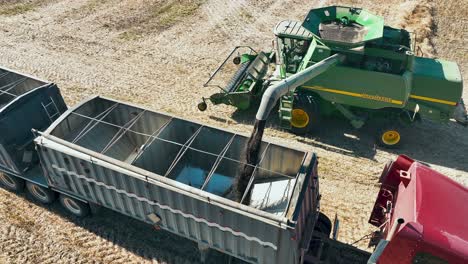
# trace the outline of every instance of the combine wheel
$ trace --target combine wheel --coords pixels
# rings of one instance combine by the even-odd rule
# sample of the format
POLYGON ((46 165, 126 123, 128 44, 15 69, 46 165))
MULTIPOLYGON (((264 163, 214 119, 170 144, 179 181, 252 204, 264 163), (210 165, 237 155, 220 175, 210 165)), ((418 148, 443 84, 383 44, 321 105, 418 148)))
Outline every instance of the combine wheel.
POLYGON ((241 58, 238 56, 237 56, 233 58, 233 62, 235 65, 239 65, 241 62, 241 58))
POLYGON ((90 214, 90 208, 89 204, 80 201, 65 195, 61 194, 60 195, 59 200, 63 207, 70 213, 77 217, 84 217, 90 214))
POLYGON ((2 185, 8 190, 15 192, 20 192, 24 189, 25 183, 26 182, 22 179, 15 176, 9 175, 2 172, 0 172, 0 184, 2 185))
POLYGON ((376 136, 377 136, 377 143, 381 146, 387 148, 396 148, 400 146, 401 146, 402 138, 402 134, 401 129, 395 128, 396 127, 392 127, 390 128, 386 128, 379 130, 379 131, 376 136))
POLYGON ((197 106, 200 112, 201 110, 202 112, 206 110, 207 109, 207 105, 205 101, 204 100, 200 102, 199 102, 197 106))
POLYGON ((294 105, 291 114, 291 129, 294 134, 302 135, 315 130, 318 128, 319 118, 319 108, 316 101, 313 97, 303 98, 295 95, 294 105))
POLYGON ((28 191, 35 200, 41 203, 45 204, 49 204, 55 201, 57 197, 57 193, 49 189, 35 184, 30 182, 26 182, 26 187, 28 191))

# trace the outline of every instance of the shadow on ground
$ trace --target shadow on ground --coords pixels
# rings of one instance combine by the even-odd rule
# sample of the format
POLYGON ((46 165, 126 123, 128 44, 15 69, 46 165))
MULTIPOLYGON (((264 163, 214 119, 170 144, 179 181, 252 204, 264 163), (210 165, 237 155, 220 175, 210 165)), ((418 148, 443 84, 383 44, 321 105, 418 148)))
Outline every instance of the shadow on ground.
MULTIPOLYGON (((376 140, 374 129, 369 124, 360 129, 355 129, 345 120, 338 118, 322 120, 319 130, 313 134, 304 135, 304 140, 299 141, 314 147, 318 147, 345 155, 356 157, 363 157, 371 160, 375 160, 376 150, 380 149, 395 155, 404 154, 409 156, 424 163, 429 163, 468 172, 468 163, 465 157, 465 153, 468 149, 468 128, 451 121, 447 123, 437 123, 427 120, 414 123, 410 125, 402 130, 403 141, 401 147, 394 149, 388 149, 380 147, 375 144, 376 140)), ((240 123, 253 125, 256 111, 252 109, 245 111, 235 111, 232 116, 233 119, 240 123)), ((278 130, 282 130, 279 125, 279 120, 276 114, 271 114, 267 126, 278 130)), ((276 113, 275 109, 271 113, 276 113)))
MULTIPOLYGON (((149 262, 181 264, 201 263, 198 248, 196 243, 190 240, 163 230, 157 230, 152 226, 145 223, 113 211, 102 207, 92 207, 93 215, 83 218, 78 218, 68 213, 57 201, 50 205, 44 205, 36 202, 24 192, 16 195, 24 197, 29 201, 41 207, 45 208, 111 243, 123 248, 132 253, 141 257, 149 262)), ((230 261, 228 256, 211 249, 205 263, 213 264, 218 263, 225 263, 240 264, 245 262, 232 258, 230 261)))

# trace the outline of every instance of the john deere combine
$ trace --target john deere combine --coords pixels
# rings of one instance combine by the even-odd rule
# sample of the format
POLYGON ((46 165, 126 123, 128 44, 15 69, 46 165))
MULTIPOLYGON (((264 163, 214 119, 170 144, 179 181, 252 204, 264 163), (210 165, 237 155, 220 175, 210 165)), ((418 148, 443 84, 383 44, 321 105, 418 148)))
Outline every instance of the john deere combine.
POLYGON ((398 145, 402 138, 400 126, 423 118, 441 122, 454 118, 465 125, 467 121, 466 111, 461 99, 463 86, 460 71, 456 63, 442 60, 419 57, 415 55, 410 33, 402 29, 397 29, 385 26, 382 18, 359 8, 331 6, 311 10, 303 22, 287 21, 280 22, 274 29, 275 39, 275 48, 269 52, 258 52, 248 47, 236 47, 222 64, 210 77, 205 86, 212 86, 222 72, 228 71, 235 66, 237 70, 226 85, 217 85, 222 91, 202 100, 198 108, 203 111, 207 106, 205 101, 209 100, 214 104, 230 104, 242 110, 257 105, 261 101, 257 115, 257 120, 265 120, 273 107, 279 104, 279 115, 282 126, 300 134, 307 133, 318 127, 321 116, 343 115, 355 128, 359 128, 369 121, 378 129, 377 136, 379 143, 389 147, 398 145))

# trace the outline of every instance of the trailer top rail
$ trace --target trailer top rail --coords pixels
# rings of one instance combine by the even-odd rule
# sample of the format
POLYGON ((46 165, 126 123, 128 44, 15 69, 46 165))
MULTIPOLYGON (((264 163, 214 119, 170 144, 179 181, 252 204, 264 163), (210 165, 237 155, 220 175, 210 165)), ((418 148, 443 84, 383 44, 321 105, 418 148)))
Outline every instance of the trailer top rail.
MULTIPOLYGON (((88 152, 92 152, 93 156, 107 160, 111 159, 121 165, 160 181, 196 194, 209 193, 211 198, 232 205, 235 200, 231 192, 236 177, 243 163, 242 156, 247 137, 164 114, 139 108, 131 105, 100 97, 94 97, 71 109, 60 118, 44 133, 45 137, 52 138, 61 143, 65 142, 88 152)), ((285 222, 292 216, 291 200, 298 198, 292 196, 298 174, 304 173, 306 162, 311 159, 312 153, 292 149, 264 141, 261 148, 261 158, 258 164, 248 164, 255 168, 243 199, 250 199, 248 203, 252 207, 274 216, 275 221, 281 219, 285 222)), ((235 206, 243 206, 237 202, 235 206)))

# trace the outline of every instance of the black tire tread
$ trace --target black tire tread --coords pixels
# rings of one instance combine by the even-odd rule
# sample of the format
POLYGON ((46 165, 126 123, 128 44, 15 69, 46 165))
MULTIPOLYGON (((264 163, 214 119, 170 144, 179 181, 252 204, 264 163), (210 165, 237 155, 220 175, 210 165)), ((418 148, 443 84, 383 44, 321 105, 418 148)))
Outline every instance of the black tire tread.
POLYGON ((48 200, 46 201, 41 200, 35 196, 31 190, 32 186, 36 185, 37 187, 38 185, 31 182, 26 182, 26 189, 27 189, 30 196, 36 201, 43 204, 50 204, 54 202, 57 198, 57 193, 49 189, 39 186, 39 187, 43 189, 43 190, 46 194, 48 196, 48 200))
POLYGON ((82 218, 86 217, 86 216, 90 215, 91 211, 89 204, 83 202, 75 199, 66 195, 62 194, 60 194, 59 199, 60 203, 68 213, 72 214, 77 217, 82 218), (68 209, 66 205, 64 203, 64 199, 66 198, 71 199, 75 201, 80 208, 82 212, 82 213, 78 215, 68 209))
MULTIPOLYGON (((12 175, 6 174, 8 176, 14 181, 15 181, 15 186, 16 184, 17 188, 13 189, 8 186, 1 183, 0 182, 0 186, 1 186, 10 191, 18 193, 23 191, 25 188, 25 180, 12 175)), ((2 173, 1 171, 0 173, 2 173)), ((4 172, 3 174, 5 174, 4 172)))

